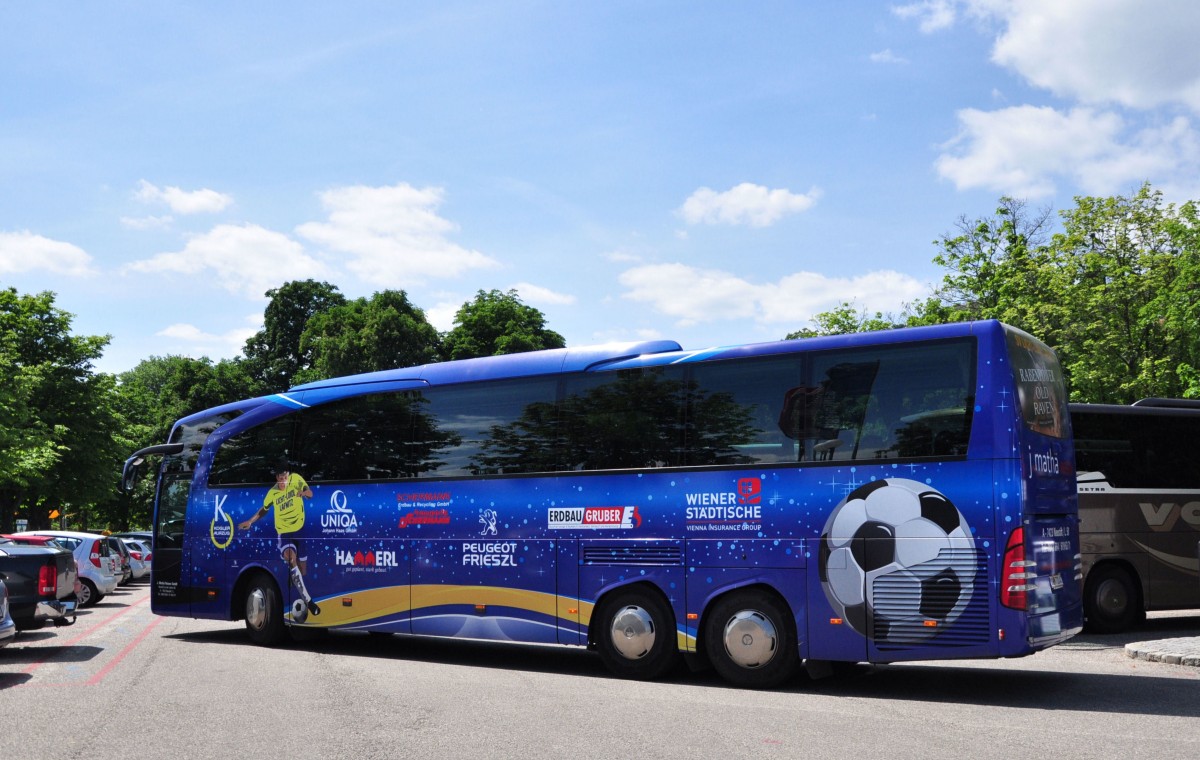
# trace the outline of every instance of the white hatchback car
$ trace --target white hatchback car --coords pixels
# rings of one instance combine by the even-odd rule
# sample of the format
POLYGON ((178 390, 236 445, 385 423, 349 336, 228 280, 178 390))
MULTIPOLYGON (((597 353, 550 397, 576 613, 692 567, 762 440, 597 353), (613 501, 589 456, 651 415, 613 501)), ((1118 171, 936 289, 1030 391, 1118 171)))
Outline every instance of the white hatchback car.
POLYGON ((72 551, 77 562, 81 587, 77 597, 77 602, 80 608, 93 606, 106 595, 114 591, 121 577, 120 558, 111 551, 106 537, 96 534, 73 531, 45 530, 35 530, 12 535, 32 535, 53 536, 56 541, 72 551))
POLYGON ((140 541, 135 539, 121 538, 121 540, 129 550, 131 557, 132 578, 138 581, 150 573, 150 566, 151 554, 140 541))

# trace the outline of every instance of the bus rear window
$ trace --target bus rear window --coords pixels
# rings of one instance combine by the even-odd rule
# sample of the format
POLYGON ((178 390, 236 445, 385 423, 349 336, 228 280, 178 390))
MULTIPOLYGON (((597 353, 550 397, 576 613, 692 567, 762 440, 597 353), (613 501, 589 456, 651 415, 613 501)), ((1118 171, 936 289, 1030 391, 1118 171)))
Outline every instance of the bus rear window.
POLYGON ((1067 396, 1058 359, 1049 347, 1026 333, 1006 326, 1006 335, 1009 355, 1016 382, 1019 409, 1025 426, 1031 431, 1056 438, 1066 438, 1068 434, 1069 417, 1067 409, 1067 396))

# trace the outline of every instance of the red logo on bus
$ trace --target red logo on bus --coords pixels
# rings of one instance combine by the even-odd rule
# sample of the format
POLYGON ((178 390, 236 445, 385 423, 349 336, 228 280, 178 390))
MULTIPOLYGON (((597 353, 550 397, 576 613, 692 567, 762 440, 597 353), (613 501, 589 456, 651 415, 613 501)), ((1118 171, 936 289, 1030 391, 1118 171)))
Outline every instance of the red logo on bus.
POLYGON ((737 503, 745 505, 761 504, 761 480, 757 478, 742 478, 738 480, 737 489, 738 494, 737 503))

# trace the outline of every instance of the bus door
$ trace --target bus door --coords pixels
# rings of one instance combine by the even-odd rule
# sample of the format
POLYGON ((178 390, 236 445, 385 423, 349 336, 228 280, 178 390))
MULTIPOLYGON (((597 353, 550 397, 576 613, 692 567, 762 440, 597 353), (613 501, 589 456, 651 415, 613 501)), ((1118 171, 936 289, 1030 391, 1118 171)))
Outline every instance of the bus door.
POLYGON ((192 481, 191 472, 183 473, 165 473, 160 480, 155 525, 151 580, 151 606, 154 613, 170 615, 190 614, 190 578, 184 578, 183 568, 190 566, 184 541, 185 524, 192 481))
POLYGON ((557 575, 557 619, 559 643, 577 645, 587 643, 580 635, 580 615, 581 601, 579 597, 579 540, 562 539, 557 541, 556 571, 557 575))

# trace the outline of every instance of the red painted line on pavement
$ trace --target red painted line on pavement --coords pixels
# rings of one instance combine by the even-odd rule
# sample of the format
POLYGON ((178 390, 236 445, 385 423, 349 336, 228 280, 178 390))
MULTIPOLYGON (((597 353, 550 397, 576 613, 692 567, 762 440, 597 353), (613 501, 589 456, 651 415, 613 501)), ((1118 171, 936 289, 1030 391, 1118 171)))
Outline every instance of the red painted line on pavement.
MULTIPOLYGON (((147 601, 148 601, 148 596, 130 605, 101 622, 84 630, 72 639, 60 646, 65 648, 72 646, 104 626, 108 624, 147 601)), ((29 674, 53 658, 59 652, 55 652, 35 662, 25 669, 22 673, 29 674)))
POLYGON ((156 617, 144 630, 94 676, 87 681, 85 685, 94 685, 98 683, 138 645, 143 641, 146 637, 156 626, 162 622, 164 618, 160 617, 156 617))

